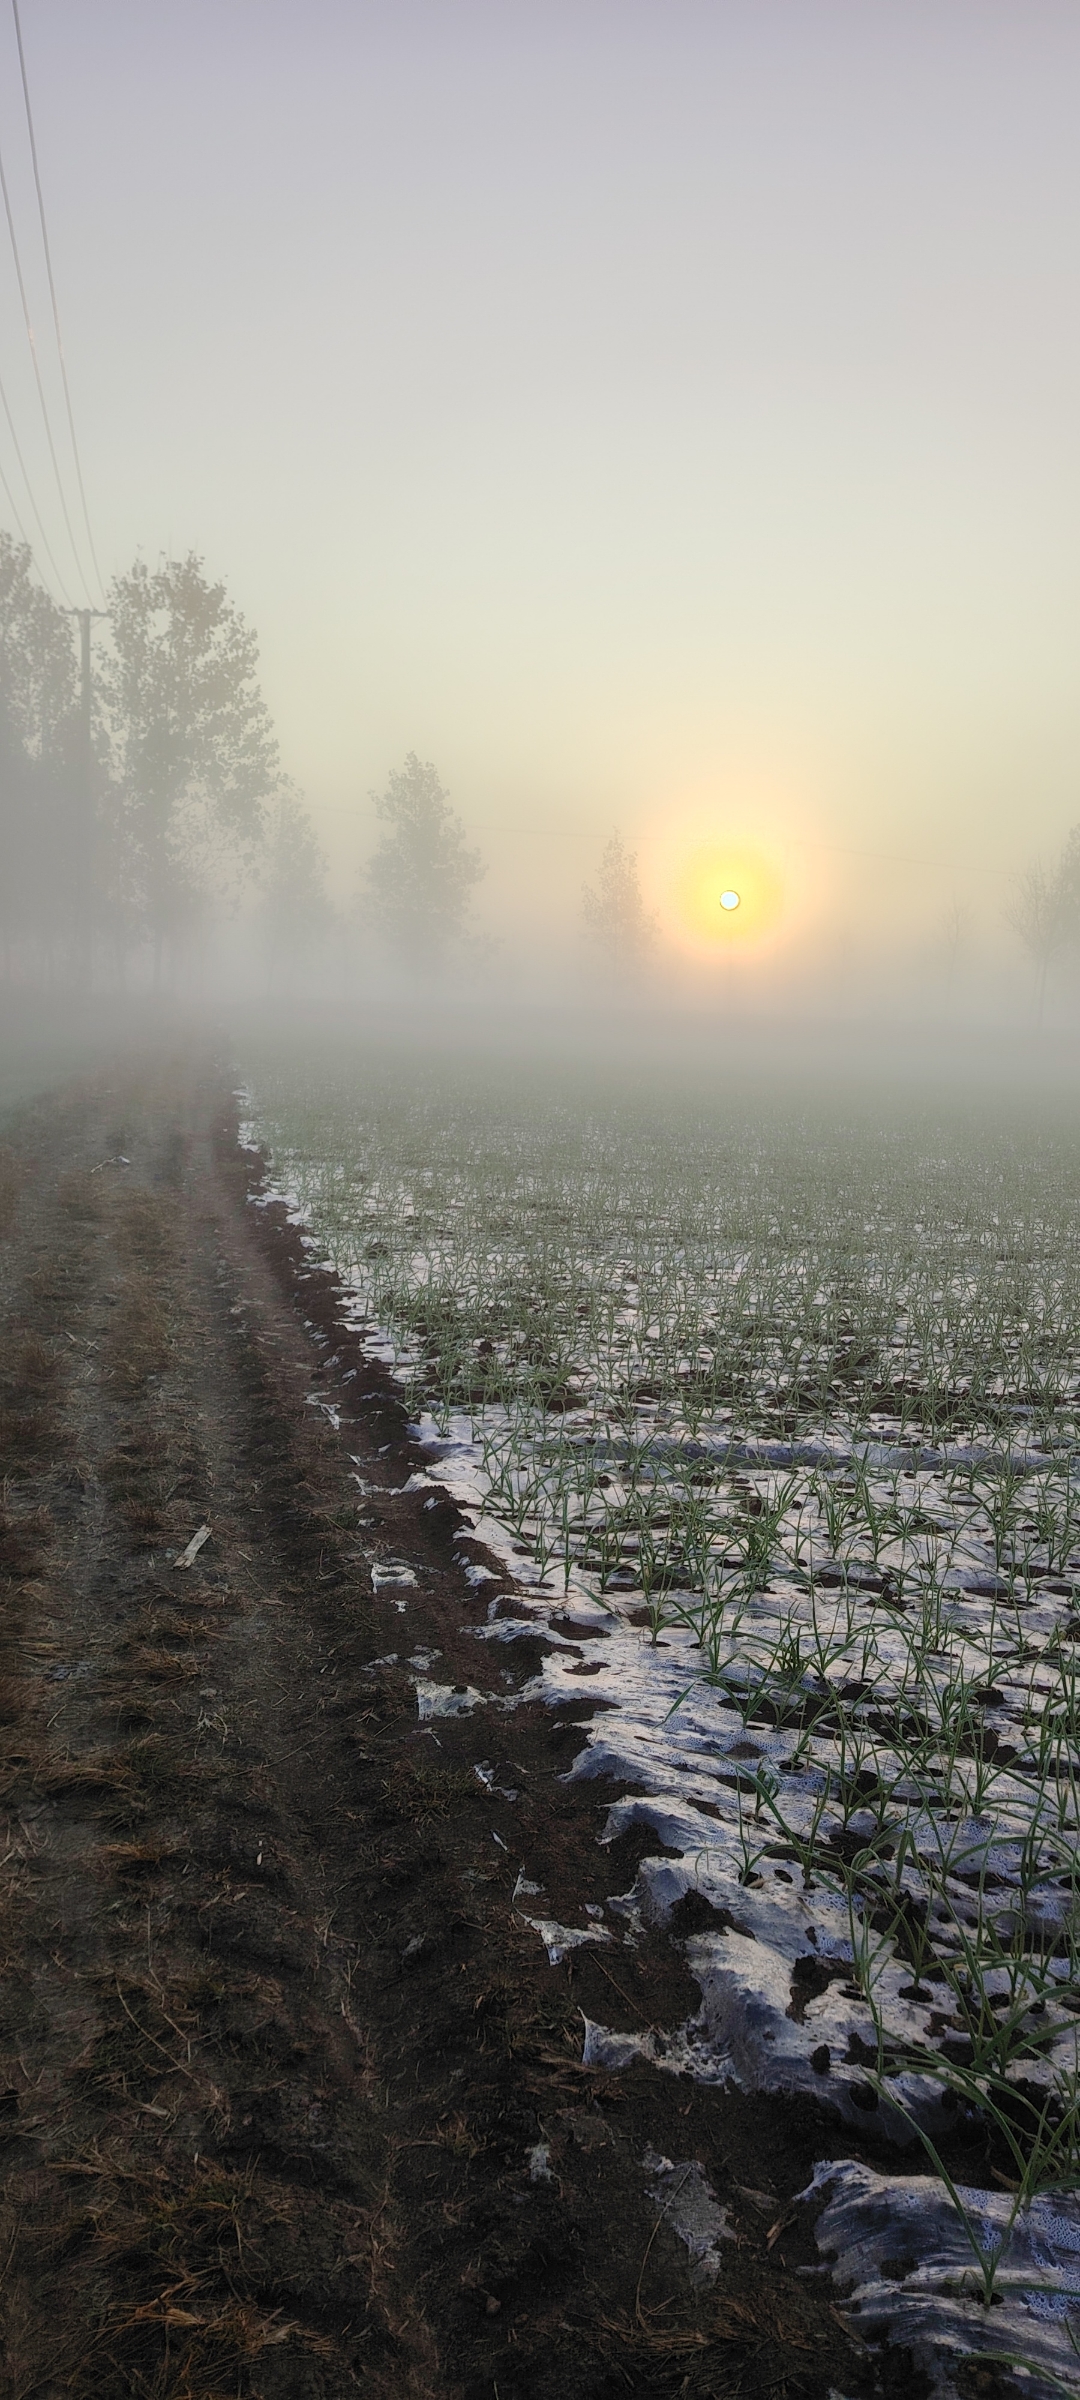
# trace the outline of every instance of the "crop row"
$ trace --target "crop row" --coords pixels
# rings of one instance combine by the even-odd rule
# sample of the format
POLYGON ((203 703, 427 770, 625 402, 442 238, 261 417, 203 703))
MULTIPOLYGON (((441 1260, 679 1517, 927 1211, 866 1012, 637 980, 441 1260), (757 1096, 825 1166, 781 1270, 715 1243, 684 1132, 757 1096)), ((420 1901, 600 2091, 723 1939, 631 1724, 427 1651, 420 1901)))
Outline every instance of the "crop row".
POLYGON ((1080 2170, 1080 1612, 1080 1241, 1076 1205, 1078 1146, 1070 1131, 831 1121, 739 1103, 514 1088, 493 1078, 350 1069, 316 1089, 271 1068, 255 1072, 257 1126, 281 1183, 354 1294, 357 1312, 390 1343, 417 1410, 473 1454, 486 1508, 534 1560, 542 1589, 586 1589, 638 1624, 646 1646, 677 1637, 692 1689, 715 1694, 724 1853, 747 1888, 772 1864, 843 1899, 849 1979, 868 2011, 868 2081, 935 2141, 928 2094, 989 2124, 1017 2201, 1080 2170))

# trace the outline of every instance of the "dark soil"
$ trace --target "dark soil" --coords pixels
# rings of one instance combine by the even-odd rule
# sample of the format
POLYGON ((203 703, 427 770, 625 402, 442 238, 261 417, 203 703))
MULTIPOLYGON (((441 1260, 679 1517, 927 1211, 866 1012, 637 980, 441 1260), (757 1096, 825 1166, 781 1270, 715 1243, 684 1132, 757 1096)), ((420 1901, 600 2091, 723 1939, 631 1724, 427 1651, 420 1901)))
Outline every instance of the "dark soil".
POLYGON ((0 1798, 0 2292, 5 2390, 14 2399, 134 2395, 161 2400, 334 2400, 347 2393, 527 2400, 918 2390, 901 2362, 872 2362, 815 2263, 812 2229, 791 2202, 822 2155, 852 2153, 851 2139, 814 2108, 718 2092, 648 2067, 615 2076, 582 2068, 582 2013, 620 2029, 676 2026, 697 2002, 679 1942, 657 1935, 554 1967, 510 1899, 521 1868, 564 1922, 629 1885, 643 1847, 598 1845, 608 1792, 562 1781, 590 1712, 587 1681, 568 1678, 568 1704, 419 1724, 408 1654, 434 1648, 440 1681, 506 1690, 533 1662, 471 1634, 488 1609, 464 1575, 477 1554, 453 1502, 400 1491, 418 1462, 395 1389, 337 1323, 336 1294, 275 1208, 250 1205, 257 1164, 240 1152, 226 1082, 182 1059, 156 1059, 24 1109, 0 1154, 0 1798), (701 2163, 738 2229, 715 2286, 702 2290, 646 2183, 645 2149, 701 2163), (372 1592, 379 1558, 408 1561, 416 1588, 372 1592), (176 1558, 203 1523, 211 1536, 187 1569, 176 1558))

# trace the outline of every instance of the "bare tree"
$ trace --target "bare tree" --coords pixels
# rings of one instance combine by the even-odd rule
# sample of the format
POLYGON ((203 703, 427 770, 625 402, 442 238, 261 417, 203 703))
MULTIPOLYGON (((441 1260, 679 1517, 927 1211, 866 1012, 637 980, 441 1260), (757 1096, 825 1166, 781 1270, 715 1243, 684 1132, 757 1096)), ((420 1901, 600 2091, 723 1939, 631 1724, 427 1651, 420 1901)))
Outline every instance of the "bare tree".
POLYGON ((1006 907, 1004 916, 1035 964, 1037 981, 1037 1025, 1042 1028, 1048 975, 1052 961, 1075 942, 1080 925, 1080 827, 1073 827, 1058 859, 1049 872, 1038 861, 1021 876, 1013 899, 1006 907))
POLYGON ((618 830, 610 838, 602 855, 595 888, 586 885, 583 890, 583 917, 594 942, 610 967, 621 974, 641 969, 654 947, 657 934, 656 920, 646 912, 640 888, 636 854, 628 851, 618 830))
POLYGON ((468 939, 467 917, 470 894, 485 871, 479 852, 468 847, 462 822, 451 809, 434 765, 409 753, 401 770, 391 770, 386 793, 372 796, 376 810, 388 828, 363 873, 363 910, 368 922, 416 967, 438 970, 454 947, 468 939))

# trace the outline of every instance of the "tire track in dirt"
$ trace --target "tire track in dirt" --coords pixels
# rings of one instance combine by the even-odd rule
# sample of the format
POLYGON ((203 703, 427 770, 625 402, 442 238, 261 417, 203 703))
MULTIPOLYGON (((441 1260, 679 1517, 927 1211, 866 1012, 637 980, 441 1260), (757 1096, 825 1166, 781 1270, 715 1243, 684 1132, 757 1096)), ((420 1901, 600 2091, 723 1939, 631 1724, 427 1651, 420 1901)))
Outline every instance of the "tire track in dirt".
POLYGON ((32 1527, 48 1516, 51 1576, 19 1584, 18 1616, 6 1626, 18 1720, 4 1760, 15 1913, 4 1992, 8 2127, 18 2150, 4 2193, 9 2213, 6 2351, 15 2390, 349 2389, 358 2368, 373 2390, 439 2388, 422 2321, 390 2298, 385 2138, 368 2105, 340 2008, 346 1982, 328 1942, 323 1858, 284 1811, 269 1761, 296 1733, 287 1682, 271 1666, 283 1558, 258 1504, 212 1207, 191 1161, 199 1136, 134 1090, 118 1124, 61 1111, 23 1189, 20 1215, 32 1223, 15 1303, 7 1441, 9 1539, 23 1568, 32 1527), (195 1569, 182 1576, 167 1556, 207 1514, 215 1531, 195 1569))
POLYGON ((510 1897, 520 1867, 554 1894, 569 1922, 631 1882, 637 1853, 596 1847, 598 1790, 559 1782, 589 1702, 418 1724, 407 1656, 437 1650, 446 1682, 493 1683, 501 1669, 473 1637, 485 1609, 467 1583, 457 1507, 400 1491, 414 1464, 397 1395, 335 1324, 335 1294, 275 1212, 248 1206, 249 1177, 219 1078, 161 1058, 24 1113, 0 1162, 0 1284, 5 1322, 0 1381, 0 1707, 3 1711, 0 2033, 0 2302, 8 2387, 15 2394, 259 2395, 418 2394, 506 2400, 565 2395, 859 2392, 875 2385, 821 2281, 798 2278, 813 2248, 798 2220, 767 2239, 816 2157, 839 2145, 813 2113, 702 2090, 644 2067, 617 2079, 581 2068, 581 2010, 619 2027, 677 2023, 697 1997, 676 1948, 659 1938, 552 1970, 510 1897), (702 2161, 734 2223, 718 2283, 700 2289, 641 2164, 648 2151, 702 2161), (371 1587, 379 1558, 405 1557, 417 1579, 401 1605, 371 1587), (189 1570, 174 1561, 201 1523, 212 1533, 189 1570), (318 1400, 352 1411, 339 1435, 318 1400))

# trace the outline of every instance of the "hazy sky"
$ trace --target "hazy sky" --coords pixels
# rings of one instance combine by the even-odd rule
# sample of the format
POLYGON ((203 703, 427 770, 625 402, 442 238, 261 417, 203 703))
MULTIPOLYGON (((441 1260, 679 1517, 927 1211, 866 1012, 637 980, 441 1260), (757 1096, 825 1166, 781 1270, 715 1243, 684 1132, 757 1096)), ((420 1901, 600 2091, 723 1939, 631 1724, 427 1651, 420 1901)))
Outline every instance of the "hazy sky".
MULTIPOLYGON (((1080 10, 1067 0, 384 0, 21 0, 67 353, 95 530, 105 575, 143 555, 198 549, 256 626, 287 765, 305 789, 343 874, 372 838, 365 795, 410 748, 433 760, 489 859, 487 914, 574 913, 581 881, 613 824, 639 843, 651 894, 664 909, 687 846, 732 845, 781 877, 788 928, 847 909, 861 878, 880 912, 924 917, 968 885, 985 926, 997 926, 1008 874, 1080 818, 1080 311, 1078 301, 1080 10)), ((9 15, 0 10, 0 130, 47 369, 48 325, 9 15)), ((57 558, 65 543, 38 428, 10 258, 0 260, 3 372, 57 558)))

